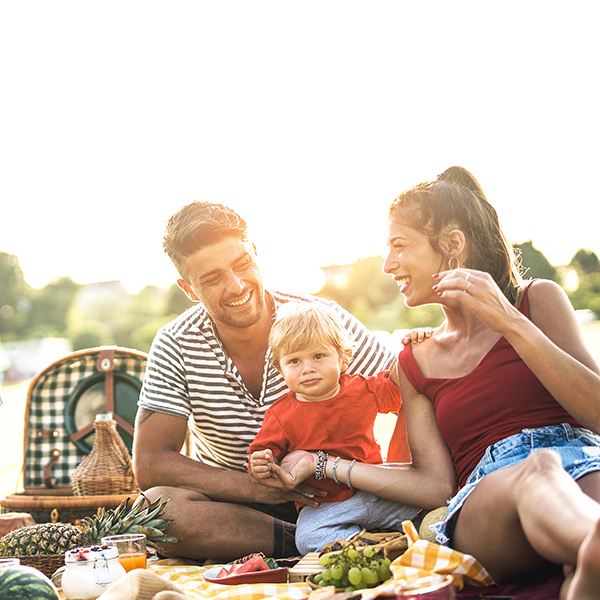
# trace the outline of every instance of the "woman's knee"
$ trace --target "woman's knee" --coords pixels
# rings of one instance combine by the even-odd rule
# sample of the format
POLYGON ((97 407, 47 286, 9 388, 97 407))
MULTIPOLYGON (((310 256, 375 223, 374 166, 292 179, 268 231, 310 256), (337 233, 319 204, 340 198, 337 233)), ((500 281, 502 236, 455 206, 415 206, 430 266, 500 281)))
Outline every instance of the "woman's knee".
POLYGON ((529 454, 525 460, 521 464, 526 471, 540 472, 552 471, 558 469, 562 470, 562 462, 558 453, 549 449, 538 449, 529 454))

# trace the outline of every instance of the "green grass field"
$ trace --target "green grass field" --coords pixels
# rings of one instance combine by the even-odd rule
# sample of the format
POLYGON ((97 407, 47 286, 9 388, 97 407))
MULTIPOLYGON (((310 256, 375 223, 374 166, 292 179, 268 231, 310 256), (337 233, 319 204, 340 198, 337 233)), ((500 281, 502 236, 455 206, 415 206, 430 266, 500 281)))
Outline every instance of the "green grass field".
MULTIPOLYGON (((2 390, 3 403, 0 407, 0 432, 1 448, 0 471, 0 499, 22 488, 21 474, 23 451, 23 435, 24 413, 28 382, 21 382, 17 384, 3 385, 2 390)), ((380 415, 376 421, 375 433, 383 449, 387 447, 394 425, 394 417, 387 415, 380 415)), ((600 322, 583 326, 583 331, 587 342, 596 359, 600 362, 600 322)))

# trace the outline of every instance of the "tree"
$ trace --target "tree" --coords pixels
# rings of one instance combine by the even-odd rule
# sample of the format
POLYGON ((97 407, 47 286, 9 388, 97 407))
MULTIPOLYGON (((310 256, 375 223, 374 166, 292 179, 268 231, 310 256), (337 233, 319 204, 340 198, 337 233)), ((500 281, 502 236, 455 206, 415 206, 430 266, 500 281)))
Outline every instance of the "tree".
POLYGON ((549 279, 559 283, 559 275, 557 270, 548 260, 543 253, 534 247, 532 241, 530 240, 520 244, 514 244, 514 247, 517 252, 520 252, 524 275, 527 278, 540 278, 549 279))
POLYGON ((591 310, 595 313, 596 317, 600 319, 600 261, 595 253, 584 249, 581 249, 576 252, 571 261, 569 267, 575 270, 576 274, 577 285, 573 289, 569 291, 569 297, 575 309, 587 309, 591 310))
POLYGON ((375 309, 386 303, 393 301, 398 294, 398 289, 392 278, 384 274, 382 270, 383 260, 382 256, 377 256, 358 260, 354 263, 346 265, 334 265, 323 268, 326 282, 319 295, 335 301, 343 307, 350 311, 354 302, 361 297, 363 305, 360 309, 364 312, 366 308, 371 310, 375 309))
POLYGON ((113 345, 114 343, 111 332, 108 327, 98 321, 83 320, 75 323, 71 323, 71 328, 69 332, 69 338, 74 351, 97 347, 104 345, 113 345))
POLYGON ((416 327, 430 327, 438 325, 442 320, 442 312, 438 306, 425 306, 412 309, 407 309, 395 283, 391 277, 383 273, 383 257, 377 256, 359 260, 349 265, 337 265, 324 268, 326 284, 318 295, 335 301, 355 316, 369 329, 392 332, 398 329, 408 329, 416 327))
POLYGON ((581 249, 576 252, 571 261, 570 266, 574 267, 580 274, 600 273, 600 260, 594 252, 585 249, 581 249))
POLYGON ((163 309, 167 292, 155 286, 146 286, 136 295, 131 298, 125 319, 127 339, 127 346, 142 351, 147 352, 158 329, 172 319, 163 315, 163 309))
POLYGON ((584 276, 580 276, 577 289, 569 293, 569 298, 571 302, 576 310, 583 309, 587 309, 591 310, 595 313, 596 317, 600 319, 600 272, 596 273, 591 273, 584 276))
POLYGON ((28 316, 31 303, 30 298, 31 290, 26 282, 17 257, 4 252, 0 252, 0 337, 5 340, 19 339, 26 336, 28 332, 28 316))
POLYGON ((64 277, 56 281, 50 283, 40 290, 32 294, 30 321, 31 329, 35 336, 41 337, 48 336, 64 336, 67 330, 68 316, 78 293, 79 287, 70 277, 64 277))
POLYGON ((172 316, 180 314, 195 304, 185 294, 178 286, 177 284, 172 284, 167 291, 165 300, 164 301, 164 305, 163 316, 172 316))

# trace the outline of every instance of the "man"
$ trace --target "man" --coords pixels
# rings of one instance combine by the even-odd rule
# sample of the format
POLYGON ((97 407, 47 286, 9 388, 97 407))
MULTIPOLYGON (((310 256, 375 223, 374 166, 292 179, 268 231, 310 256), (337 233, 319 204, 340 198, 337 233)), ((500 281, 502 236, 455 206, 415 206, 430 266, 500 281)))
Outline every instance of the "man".
MULTIPOLYGON (((178 285, 191 300, 199 303, 160 330, 153 342, 139 402, 134 438, 133 459, 136 480, 149 498, 170 497, 164 516, 174 520, 167 531, 181 541, 167 548, 163 554, 197 559, 209 558, 225 562, 257 551, 276 558, 297 555, 294 539, 296 513, 294 502, 316 507, 322 491, 304 483, 291 492, 254 483, 243 467, 247 450, 261 426, 265 409, 288 391, 283 378, 270 363, 269 332, 278 308, 287 301, 327 302, 319 299, 264 290, 254 247, 248 240, 246 224, 233 210, 218 204, 195 202, 182 208, 169 221, 163 247, 179 272, 178 285), (195 451, 193 458, 180 454, 189 432, 195 451)), ((340 313, 354 344, 354 358, 347 372, 371 375, 389 367, 394 357, 358 321, 334 303, 329 303, 340 313)))

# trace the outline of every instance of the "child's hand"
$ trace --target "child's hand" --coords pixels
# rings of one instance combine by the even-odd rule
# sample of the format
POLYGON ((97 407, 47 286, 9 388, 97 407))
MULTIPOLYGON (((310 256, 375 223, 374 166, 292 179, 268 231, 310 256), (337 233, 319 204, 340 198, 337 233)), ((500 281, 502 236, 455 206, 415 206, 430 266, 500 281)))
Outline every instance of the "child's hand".
POLYGON ((431 337, 433 334, 433 329, 415 328, 417 329, 413 329, 402 338, 402 344, 407 345, 411 343, 420 343, 431 337))
POLYGON ((249 460, 248 470, 252 477, 258 480, 274 477, 271 466, 276 462, 270 449, 265 449, 267 450, 253 452, 249 460))

